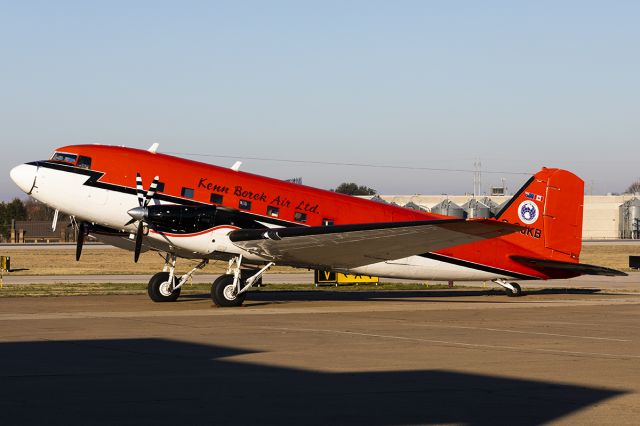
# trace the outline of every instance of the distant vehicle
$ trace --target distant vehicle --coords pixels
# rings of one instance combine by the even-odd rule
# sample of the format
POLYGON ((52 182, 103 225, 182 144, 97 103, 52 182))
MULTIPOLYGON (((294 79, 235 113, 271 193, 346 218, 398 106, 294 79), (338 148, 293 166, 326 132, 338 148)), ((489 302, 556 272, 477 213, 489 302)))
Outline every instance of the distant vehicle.
POLYGON ((49 159, 20 165, 11 170, 11 178, 26 193, 46 204, 71 216, 78 230, 76 259, 80 258, 84 239, 88 234, 108 244, 134 251, 135 262, 143 249, 165 253, 165 270, 153 275, 148 284, 148 295, 155 302, 175 301, 187 279, 211 259, 230 261, 228 271, 212 283, 211 297, 217 306, 240 306, 248 289, 258 282, 266 271, 275 264, 372 276, 447 281, 490 280, 501 286, 512 296, 522 295, 521 287, 512 280, 542 280, 574 277, 585 274, 614 276, 626 274, 615 270, 579 263, 582 230, 583 180, 562 169, 543 168, 528 181, 493 219, 459 219, 375 202, 239 171, 240 164, 225 168, 157 153, 157 144, 146 150, 100 145, 77 145, 58 148, 49 159), (175 270, 177 258, 200 259, 200 263, 186 274, 177 277, 175 270))

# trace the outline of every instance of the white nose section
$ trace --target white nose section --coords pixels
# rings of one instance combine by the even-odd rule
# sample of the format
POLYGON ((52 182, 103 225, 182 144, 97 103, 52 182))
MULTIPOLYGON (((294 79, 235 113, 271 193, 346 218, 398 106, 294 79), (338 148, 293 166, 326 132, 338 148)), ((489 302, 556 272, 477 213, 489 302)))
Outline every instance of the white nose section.
POLYGON ((30 195, 34 186, 37 172, 37 166, 27 164, 23 164, 13 168, 10 172, 10 177, 21 190, 30 195))

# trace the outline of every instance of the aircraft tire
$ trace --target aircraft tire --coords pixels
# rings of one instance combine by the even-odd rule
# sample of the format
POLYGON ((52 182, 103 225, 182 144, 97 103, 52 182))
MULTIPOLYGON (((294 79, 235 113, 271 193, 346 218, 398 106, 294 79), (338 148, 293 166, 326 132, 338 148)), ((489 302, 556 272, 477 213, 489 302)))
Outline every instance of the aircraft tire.
POLYGON ((167 286, 169 277, 169 272, 159 272, 152 276, 148 284, 148 294, 151 300, 155 302, 172 302, 177 300, 181 291, 180 287, 169 294, 167 290, 167 286))
POLYGON ((246 296, 246 292, 238 295, 233 295, 234 276, 230 274, 225 274, 217 278, 213 283, 211 289, 211 297, 215 305, 219 307, 236 307, 242 305, 246 296))
POLYGON ((507 289, 507 295, 510 297, 518 297, 522 296, 522 290, 519 284, 518 284, 514 282, 509 283, 514 287, 516 291, 513 291, 509 289, 507 289))

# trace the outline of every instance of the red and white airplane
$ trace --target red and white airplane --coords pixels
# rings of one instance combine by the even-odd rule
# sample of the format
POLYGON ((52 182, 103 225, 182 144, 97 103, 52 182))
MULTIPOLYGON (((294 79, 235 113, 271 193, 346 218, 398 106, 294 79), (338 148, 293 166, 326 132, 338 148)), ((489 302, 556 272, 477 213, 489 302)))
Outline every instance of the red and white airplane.
POLYGON ((153 250, 166 254, 165 269, 149 279, 148 294, 155 302, 176 301, 185 282, 212 259, 229 261, 229 270, 212 284, 211 297, 217 306, 240 306, 248 289, 259 281, 264 273, 274 264, 384 277, 449 281, 492 280, 513 296, 521 295, 521 287, 511 280, 541 280, 574 277, 585 274, 616 276, 626 274, 612 269, 578 263, 581 247, 584 182, 572 173, 560 169, 544 168, 533 176, 493 219, 460 219, 393 206, 239 171, 239 164, 225 168, 158 153, 155 144, 148 150, 99 145, 79 145, 60 147, 48 160, 26 163, 13 168, 10 173, 12 180, 26 193, 49 206, 70 215, 79 231, 76 258, 80 258, 83 241, 88 234, 109 244, 134 251, 135 262, 142 250, 153 250), (182 276, 175 275, 177 257, 202 260, 197 266, 182 276))

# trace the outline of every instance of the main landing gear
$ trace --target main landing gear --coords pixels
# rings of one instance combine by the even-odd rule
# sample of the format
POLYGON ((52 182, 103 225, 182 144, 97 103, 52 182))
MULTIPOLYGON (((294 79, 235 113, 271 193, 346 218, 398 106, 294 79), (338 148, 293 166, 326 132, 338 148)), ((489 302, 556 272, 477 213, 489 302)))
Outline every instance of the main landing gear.
POLYGON ((148 284, 148 296, 155 302, 172 302, 177 300, 180 294, 181 288, 191 277, 195 271, 202 269, 207 265, 209 259, 204 259, 190 271, 180 277, 175 275, 176 256, 169 253, 166 257, 164 270, 152 276, 148 284))
MULTIPOLYGON (((221 307, 229 307, 240 306, 244 302, 247 292, 252 286, 260 284, 263 274, 275 264, 271 261, 261 269, 241 269, 242 254, 231 259, 226 273, 217 278, 213 283, 211 289, 211 297, 215 305, 221 307)), ((155 302, 172 302, 177 300, 180 294, 182 286, 189 280, 194 273, 207 265, 209 259, 204 259, 189 272, 179 277, 175 275, 176 255, 168 254, 165 259, 165 266, 163 271, 152 276, 148 284, 148 296, 155 302)))
POLYGON ((171 281, 169 272, 159 272, 152 276, 148 284, 148 296, 155 302, 173 302, 179 297, 181 288, 174 288, 175 277, 171 281))
POLYGON ((219 307, 230 307, 241 306, 246 296, 246 292, 255 284, 259 284, 264 273, 275 264, 271 261, 261 269, 256 271, 254 270, 241 270, 242 255, 231 259, 226 274, 219 276, 213 283, 211 289, 211 297, 215 305, 219 307))
POLYGON ((514 282, 508 282, 502 279, 497 279, 492 281, 501 286, 505 289, 507 296, 512 297, 517 297, 522 296, 523 293, 520 285, 514 282))

